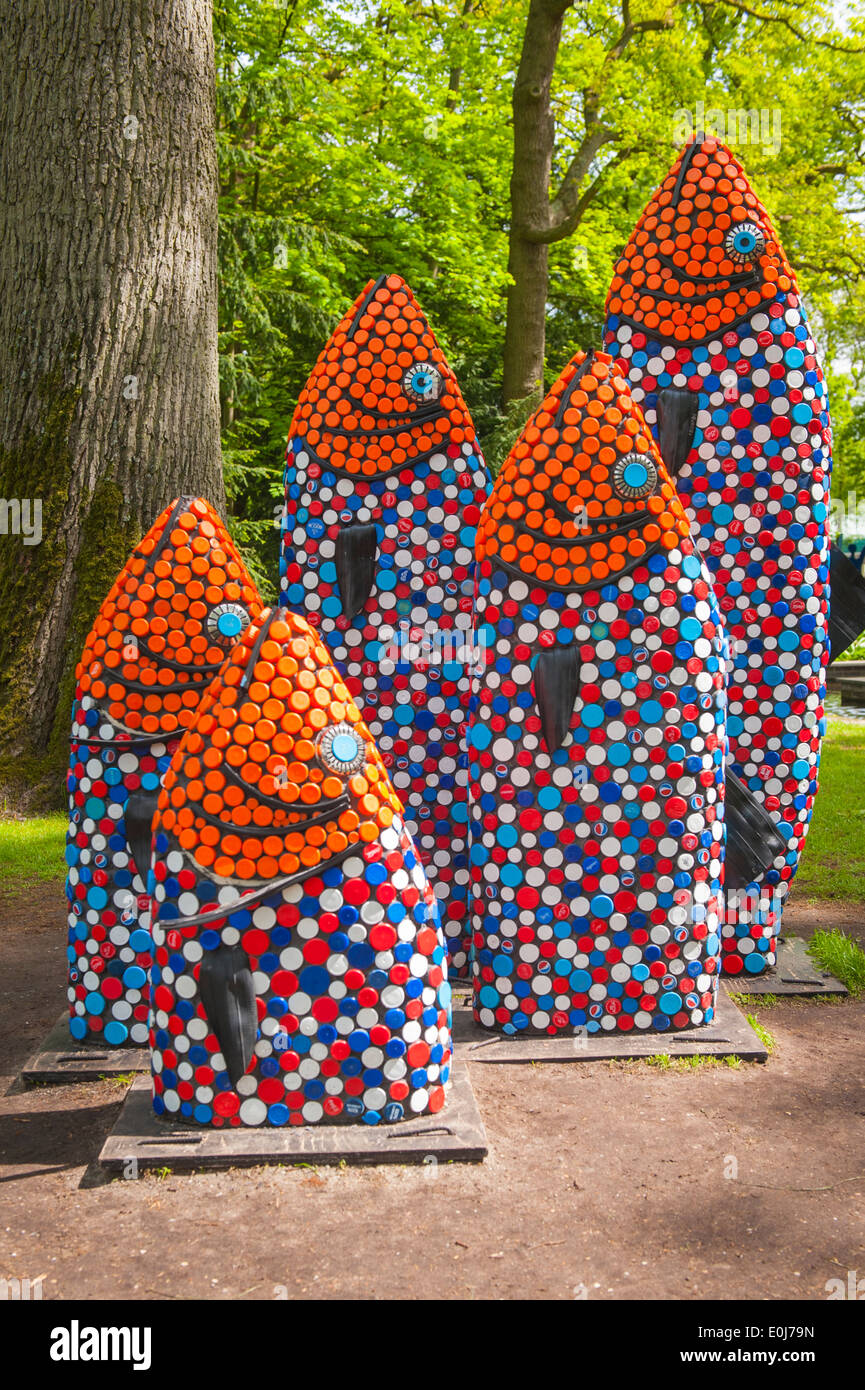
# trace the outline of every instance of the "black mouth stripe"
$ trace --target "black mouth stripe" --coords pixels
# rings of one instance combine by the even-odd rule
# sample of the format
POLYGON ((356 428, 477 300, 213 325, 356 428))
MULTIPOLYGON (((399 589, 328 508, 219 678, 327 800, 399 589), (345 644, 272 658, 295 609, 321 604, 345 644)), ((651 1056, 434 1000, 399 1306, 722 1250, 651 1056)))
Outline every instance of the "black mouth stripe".
MULTIPOLYGON (((233 904, 189 917, 181 917, 159 920, 159 903, 154 899, 153 924, 159 923, 166 932, 191 926, 206 925, 226 922, 233 913, 258 905, 265 898, 285 888, 301 882, 329 868, 342 862, 354 853, 361 853, 360 840, 315 865, 270 881, 251 894, 243 895, 233 904)), ((195 872, 213 882, 227 882, 235 880, 218 880, 196 863, 195 872)))
MULTIPOLYGON (((139 644, 139 650, 146 654, 150 659, 161 666, 180 672, 192 671, 197 674, 210 672, 214 673, 219 670, 223 663, 224 658, 216 663, 205 663, 200 666, 190 668, 173 661, 159 653, 155 653, 149 646, 139 644)), ((215 642, 209 645, 217 645, 215 642)))
MULTIPOLYGON (((287 802, 278 797, 271 796, 260 791, 254 785, 243 780, 233 767, 225 762, 220 769, 221 773, 247 794, 252 796, 264 805, 276 810, 291 812, 305 812, 311 809, 307 803, 287 802)), ((338 772, 333 774, 335 776, 339 776, 338 772)))
POLYGON ((132 750, 138 748, 160 743, 166 744, 172 740, 179 741, 185 732, 183 728, 168 732, 164 731, 157 731, 150 733, 128 730, 109 715, 97 704, 96 706, 101 722, 106 723, 117 733, 117 737, 102 738, 97 735, 90 736, 70 734, 69 743, 96 747, 103 746, 116 746, 132 750), (124 732, 128 733, 126 737, 120 736, 124 732))
MULTIPOLYGON (((282 826, 277 825, 241 827, 205 812, 200 806, 196 808, 195 815, 210 824, 218 827, 226 833, 233 833, 242 838, 263 838, 270 835, 281 836, 296 833, 302 833, 333 820, 335 816, 350 808, 350 798, 346 795, 328 803, 325 809, 303 821, 297 822, 282 826)), ((305 811, 311 809, 304 805, 301 809, 305 811)), ((292 808, 285 807, 286 812, 292 808)))
MULTIPOLYGON (((214 676, 226 664, 224 660, 215 664, 211 663, 197 668, 185 668, 170 662, 163 663, 178 671, 188 669, 191 676, 196 677, 200 674, 200 678, 166 685, 162 684, 146 685, 109 672, 110 668, 103 667, 102 679, 107 683, 117 683, 127 691, 134 691, 149 695, 182 694, 192 691, 197 692, 208 688, 214 676)), ((135 736, 139 742, 152 742, 159 741, 159 734, 135 736)), ((241 685, 241 689, 247 683, 250 667, 248 664, 241 685)), ((257 641, 253 654, 255 656, 263 640, 263 632, 257 641)), ((165 735, 165 737, 180 737, 184 731, 180 730, 165 735)), ((99 743, 109 743, 115 740, 100 740, 99 743)), ((271 610, 269 622, 276 610, 271 610)), ((160 659, 154 656, 154 660, 160 659)))
MULTIPOLYGON (((749 320, 754 314, 761 312, 762 306, 746 310, 729 321, 710 331, 703 331, 699 337, 696 335, 684 340, 678 338, 672 333, 664 332, 660 326, 649 327, 644 320, 637 318, 620 310, 615 316, 618 324, 626 324, 645 334, 650 343, 655 341, 674 344, 680 347, 696 344, 704 344, 720 338, 722 334, 749 320)), ((626 359, 625 376, 632 370, 626 359)), ((614 339, 611 346, 617 346, 614 339)))
POLYGON ((347 428, 321 427, 319 432, 326 435, 331 439, 341 436, 352 438, 377 438, 396 435, 420 425, 424 425, 438 419, 449 420, 448 413, 436 403, 420 409, 409 417, 405 417, 402 421, 379 427, 351 429, 347 428))
MULTIPOLYGON (((612 515, 603 513, 596 516, 590 516, 584 529, 588 529, 595 525, 610 522, 619 523, 617 530, 627 530, 634 526, 641 527, 650 519, 652 513, 645 509, 641 511, 628 514, 612 515)), ((550 497, 544 510, 553 512, 557 519, 577 525, 576 516, 565 505, 550 497)), ((614 534, 614 531, 609 531, 604 534, 614 534)))
POLYGON ((662 547, 660 542, 650 547, 640 556, 633 559, 621 569, 600 580, 595 579, 584 585, 564 585, 548 580, 542 580, 521 570, 497 555, 488 557, 493 569, 500 568, 525 582, 528 586, 565 593, 581 593, 593 590, 600 590, 611 585, 615 586, 621 578, 626 576, 653 556, 661 551, 662 547))
POLYGON ((543 532, 536 531, 521 522, 512 523, 516 531, 546 542, 551 545, 559 545, 565 547, 578 547, 587 548, 598 541, 629 533, 642 531, 652 518, 652 513, 640 513, 644 520, 604 531, 591 530, 587 535, 574 537, 552 537, 543 532))
MULTIPOLYGON (((723 279, 723 288, 713 291, 719 294, 725 293, 730 289, 759 284, 760 277, 756 270, 740 273, 723 279)), ((677 301, 686 304, 694 303, 694 299, 680 294, 639 287, 632 285, 635 294, 642 297, 646 295, 658 300, 677 301)), ((719 281, 719 277, 684 276, 676 268, 676 273, 679 279, 685 279, 690 283, 716 286, 719 281)))
POLYGON ((132 750, 142 747, 148 747, 155 743, 166 743, 172 739, 179 739, 184 731, 180 730, 172 733, 132 736, 125 738, 120 737, 104 739, 97 736, 90 737, 74 735, 70 735, 69 740, 71 745, 85 746, 96 749, 107 746, 116 746, 132 750))
MULTIPOLYGON (((377 470, 375 474, 351 471, 336 465, 317 454, 303 435, 297 435, 293 437, 301 440, 303 450, 308 456, 309 462, 314 462, 324 471, 332 472, 338 477, 356 481, 360 480, 368 482, 385 479, 397 475, 401 472, 415 468, 428 461, 436 454, 443 452, 445 446, 444 441, 439 445, 416 455, 400 464, 390 463, 386 469, 377 470)), ((468 458, 462 454, 458 459, 450 460, 451 465, 459 465, 468 466, 468 458)), ((297 456, 293 455, 286 459, 286 466, 307 467, 292 462, 297 456)), ((475 439, 474 454, 480 459, 480 447, 475 439)), ((381 505, 378 498, 375 505, 381 505)))
POLYGON ((215 673, 221 668, 222 663, 212 669, 208 667, 196 668, 203 672, 203 679, 180 683, 147 685, 140 682, 129 680, 119 676, 111 676, 103 675, 100 679, 123 686, 125 690, 161 695, 166 694, 177 694, 208 687, 215 673))

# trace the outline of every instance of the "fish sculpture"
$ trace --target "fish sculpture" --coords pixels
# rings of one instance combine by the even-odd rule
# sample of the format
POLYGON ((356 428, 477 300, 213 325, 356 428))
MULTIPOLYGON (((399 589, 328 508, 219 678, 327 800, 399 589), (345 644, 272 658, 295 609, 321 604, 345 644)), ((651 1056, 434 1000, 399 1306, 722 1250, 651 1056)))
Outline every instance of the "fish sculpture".
POLYGON ((468 732, 475 1018, 485 1026, 511 1034, 685 1029, 710 1023, 716 1010, 725 847, 747 860, 751 852, 736 830, 725 833, 725 734, 724 641, 708 573, 696 551, 682 505, 638 408, 610 354, 577 352, 528 423, 499 473, 480 522, 477 541, 476 618, 488 664, 473 693, 468 732))
POLYGON ((492 483, 456 380, 412 292, 401 277, 389 274, 369 283, 341 321, 322 352, 299 399, 287 441, 280 604, 305 616, 325 641, 376 742, 405 809, 406 821, 442 907, 452 975, 468 973, 466 821, 467 817, 465 756, 462 748, 474 650, 471 635, 475 527, 492 483))
POLYGON ((71 1036, 114 1046, 147 1044, 150 969, 152 963, 148 887, 152 821, 163 775, 182 734, 195 717, 202 697, 228 650, 262 608, 254 583, 219 517, 203 498, 182 496, 163 511, 131 555, 100 608, 77 665, 67 786, 70 819, 66 843, 68 924, 68 991, 71 1036))
POLYGON ((632 395, 640 404, 688 515, 697 548, 708 567, 730 647, 727 724, 730 762, 757 823, 762 812, 774 822, 777 848, 754 879, 744 882, 728 874, 723 941, 724 972, 756 976, 773 965, 784 902, 798 865, 813 810, 825 719, 826 666, 865 626, 865 586, 846 557, 830 545, 828 528, 831 435, 824 376, 788 260, 767 213, 735 155, 717 138, 696 138, 688 143, 645 209, 617 264, 608 296, 604 346, 619 358, 632 395))
POLYGON ((155 1113, 213 1127, 363 1122, 372 1125, 437 1113, 445 1104, 452 1052, 446 951, 437 904, 405 826, 402 809, 370 733, 318 634, 302 617, 277 607, 250 625, 223 665, 165 775, 154 825, 152 1016, 151 1050, 155 1113))

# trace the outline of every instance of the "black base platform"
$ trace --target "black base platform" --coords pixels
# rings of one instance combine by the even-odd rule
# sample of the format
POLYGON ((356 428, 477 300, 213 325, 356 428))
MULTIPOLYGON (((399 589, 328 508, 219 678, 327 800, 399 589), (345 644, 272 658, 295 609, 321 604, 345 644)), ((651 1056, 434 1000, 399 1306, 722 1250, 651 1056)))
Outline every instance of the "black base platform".
POLYGON ((446 1106, 437 1114, 374 1127, 356 1124, 211 1129, 158 1118, 152 1110, 150 1080, 138 1077, 131 1086, 117 1120, 100 1153, 99 1164, 107 1170, 127 1173, 133 1159, 138 1169, 168 1167, 173 1170, 227 1168, 265 1164, 383 1164, 387 1163, 436 1165, 452 1162, 481 1162, 487 1154, 486 1134, 466 1067, 456 1063, 446 1106))
POLYGON ((575 1035, 521 1034, 513 1037, 492 1032, 474 1022, 470 1009, 458 1006, 454 1010, 454 1038, 456 1055, 466 1061, 490 1063, 585 1062, 657 1056, 737 1056, 743 1060, 765 1062, 769 1052, 724 989, 719 989, 717 1015, 710 1024, 678 1033, 639 1032, 625 1033, 614 1031, 575 1035))
POLYGON ((64 1012, 21 1071, 21 1080, 27 1084, 89 1081, 150 1071, 150 1050, 145 1046, 112 1047, 94 1042, 74 1040, 69 1031, 69 1016, 64 1012))
POLYGON ((737 976, 724 976, 724 983, 732 993, 758 996, 763 995, 806 998, 829 997, 847 997, 848 989, 831 974, 822 970, 807 952, 805 941, 797 936, 779 940, 776 964, 770 971, 757 975, 749 975, 746 971, 737 976))

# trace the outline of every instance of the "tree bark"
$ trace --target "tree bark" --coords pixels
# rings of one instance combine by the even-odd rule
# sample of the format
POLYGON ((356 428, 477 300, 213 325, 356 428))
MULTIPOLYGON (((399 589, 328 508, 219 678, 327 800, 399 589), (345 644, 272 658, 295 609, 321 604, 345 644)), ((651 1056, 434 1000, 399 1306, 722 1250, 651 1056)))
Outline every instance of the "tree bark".
POLYGON ((548 274, 547 246, 531 236, 548 217, 555 132, 551 106, 551 86, 568 0, 531 0, 512 100, 514 145, 511 185, 511 219, 509 237, 509 272, 513 280, 508 296, 504 357, 503 402, 529 397, 542 390, 545 344, 545 321, 548 274))
POLYGON ((537 397, 542 393, 545 355, 545 322, 548 281, 548 249, 546 244, 531 242, 511 229, 508 268, 513 282, 508 291, 506 328, 503 364, 503 403, 537 397))
POLYGON ((572 235, 601 189, 609 168, 634 152, 621 146, 618 133, 604 124, 601 112, 610 71, 638 36, 672 28, 678 0, 670 0, 662 17, 633 21, 628 0, 621 0, 621 32, 606 50, 601 65, 582 93, 584 135, 552 199, 550 185, 555 143, 555 125, 551 110, 551 87, 562 33, 563 17, 575 0, 531 0, 513 95, 514 148, 511 187, 511 219, 509 239, 509 269, 513 282, 509 292, 504 354, 503 404, 543 394, 546 301, 548 285, 548 245, 572 235), (586 184, 595 161, 604 145, 618 145, 617 155, 586 184))
POLYGON ((224 502, 220 455, 217 350, 215 87, 211 0, 6 0, 0 74, 0 498, 42 499, 42 544, 25 545, 19 536, 0 534, 0 778, 13 796, 36 783, 44 798, 60 799, 74 667, 93 616, 130 550, 164 505, 181 492, 203 494, 219 508, 224 502))

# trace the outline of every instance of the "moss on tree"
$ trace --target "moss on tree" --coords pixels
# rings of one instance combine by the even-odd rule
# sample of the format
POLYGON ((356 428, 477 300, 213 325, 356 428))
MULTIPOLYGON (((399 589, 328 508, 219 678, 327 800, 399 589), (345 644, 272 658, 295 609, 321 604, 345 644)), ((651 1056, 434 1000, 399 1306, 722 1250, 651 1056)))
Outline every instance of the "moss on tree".
MULTIPOLYGON (((21 447, 0 456, 0 497, 42 498, 42 539, 39 545, 25 546, 20 536, 0 536, 0 747, 0 781, 7 806, 62 806, 75 667, 85 639, 103 599, 141 534, 137 522, 123 519, 124 493, 112 476, 101 480, 92 493, 80 499, 81 540, 72 578, 71 606, 66 625, 63 662, 56 702, 50 718, 37 728, 28 721, 34 652, 49 600, 60 578, 68 552, 63 527, 72 468, 71 439, 79 392, 65 383, 67 371, 61 366, 45 377, 37 389, 44 405, 42 434, 30 432, 21 447), (34 595, 43 603, 34 609, 34 595)), ((69 357, 73 357, 78 344, 70 344, 69 357)))
MULTIPOLYGON (((32 683, 32 665, 42 612, 34 606, 34 596, 46 606, 62 570, 67 546, 60 527, 67 503, 72 464, 70 439, 80 391, 68 383, 69 373, 63 363, 44 376, 35 389, 43 405, 42 431, 29 430, 18 447, 0 453, 0 496, 42 500, 42 538, 39 544, 25 547, 22 536, 0 536, 0 745, 4 749, 0 764, 0 780, 5 796, 15 802, 26 799, 26 787, 33 786, 37 802, 44 798, 44 790, 37 785, 45 781, 47 730, 32 728, 27 722, 32 683)), ((78 345, 72 343, 66 355, 67 361, 74 357, 78 345)))

